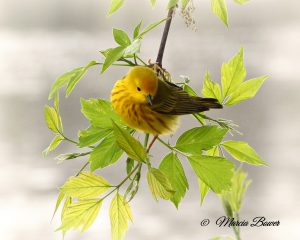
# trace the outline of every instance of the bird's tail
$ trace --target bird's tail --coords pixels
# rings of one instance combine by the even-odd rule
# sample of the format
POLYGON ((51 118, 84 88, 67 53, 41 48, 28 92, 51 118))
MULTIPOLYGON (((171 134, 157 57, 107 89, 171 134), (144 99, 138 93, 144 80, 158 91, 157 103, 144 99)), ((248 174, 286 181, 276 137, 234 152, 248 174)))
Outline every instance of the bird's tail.
POLYGON ((201 106, 205 108, 207 108, 207 110, 212 109, 220 109, 224 107, 219 103, 217 99, 211 98, 205 98, 197 97, 193 97, 193 100, 198 103, 200 107, 201 106))

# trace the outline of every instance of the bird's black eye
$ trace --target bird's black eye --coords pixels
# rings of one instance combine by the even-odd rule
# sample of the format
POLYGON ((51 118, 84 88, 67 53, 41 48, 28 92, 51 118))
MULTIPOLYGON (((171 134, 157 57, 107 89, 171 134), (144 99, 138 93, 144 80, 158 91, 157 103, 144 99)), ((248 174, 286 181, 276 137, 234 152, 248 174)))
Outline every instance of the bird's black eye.
POLYGON ((137 89, 138 91, 142 91, 141 90, 138 86, 137 89))

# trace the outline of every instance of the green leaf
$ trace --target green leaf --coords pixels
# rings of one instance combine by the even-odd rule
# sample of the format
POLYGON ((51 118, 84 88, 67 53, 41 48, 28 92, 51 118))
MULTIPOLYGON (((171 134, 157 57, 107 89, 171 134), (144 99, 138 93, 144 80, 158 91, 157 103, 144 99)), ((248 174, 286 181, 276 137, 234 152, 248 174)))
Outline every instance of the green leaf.
POLYGON ((214 14, 222 20, 225 25, 228 26, 228 21, 227 8, 225 0, 212 0, 211 4, 211 8, 214 14))
POLYGON ((134 160, 130 158, 127 158, 126 163, 126 171, 127 175, 133 170, 134 166, 134 160))
POLYGON ((65 195, 81 199, 84 199, 96 197, 102 194, 107 191, 110 187, 109 183, 103 178, 102 177, 92 173, 88 172, 81 172, 79 176, 74 176, 70 178, 69 179, 60 189, 65 195))
POLYGON ((88 129, 83 130, 79 131, 78 135, 79 137, 79 147, 85 147, 90 146, 99 141, 105 137, 110 133, 111 133, 111 129, 106 128, 102 128, 90 126, 88 129))
POLYGON ((254 149, 249 146, 248 143, 240 141, 225 141, 227 142, 223 142, 222 145, 228 153, 229 153, 237 160, 243 162, 247 162, 248 164, 259 165, 263 165, 268 166, 268 164, 260 158, 260 157, 254 150, 254 149))
POLYGON ((222 83, 222 87, 223 95, 224 99, 229 96, 236 90, 237 90, 240 85, 243 81, 246 75, 246 71, 244 67, 243 56, 243 48, 241 48, 239 52, 228 62, 223 64, 222 67, 222 79, 221 77, 222 83))
POLYGON ((256 78, 243 82, 238 88, 238 89, 233 92, 230 97, 226 103, 226 105, 235 105, 240 102, 251 98, 254 97, 264 82, 268 77, 267 76, 264 76, 256 78))
POLYGON ((111 227, 112 240, 123 240, 126 232, 128 228, 128 220, 132 221, 133 218, 130 207, 128 203, 124 197, 118 193, 117 193, 115 197, 113 199, 111 203, 109 213, 110 217, 111 227))
POLYGON ((203 127, 199 127, 191 129, 182 134, 177 140, 175 148, 181 151, 193 154, 201 154, 202 150, 207 150, 220 143, 225 135, 228 131, 227 129, 216 127, 218 126, 201 126, 203 127))
POLYGON ((191 165, 198 178, 211 188, 215 193, 220 193, 225 190, 228 190, 231 186, 231 179, 233 175, 234 164, 225 158, 208 156, 204 156, 198 155, 200 156, 189 156, 188 158, 191 165))
POLYGON ((219 84, 214 82, 211 80, 209 72, 207 71, 205 75, 205 77, 203 83, 202 94, 206 97, 210 98, 214 98, 218 100, 220 104, 222 101, 222 95, 221 88, 219 84))
POLYGON ((65 194, 61 192, 60 192, 57 199, 54 212, 53 213, 52 219, 53 219, 62 201, 65 197, 65 194))
POLYGON ((91 154, 90 155, 89 160, 91 163, 90 169, 91 171, 95 171, 96 169, 103 168, 116 162, 121 156, 123 152, 120 148, 116 141, 116 139, 114 135, 109 135, 95 148, 93 150, 91 154))
POLYGON ((245 193, 252 181, 250 180, 246 180, 247 176, 247 174, 241 169, 237 169, 239 170, 236 170, 232 179, 232 187, 230 191, 226 191, 221 194, 222 201, 226 204, 224 205, 229 205, 229 212, 231 211, 235 213, 239 212, 241 208, 243 201, 245 193))
POLYGON ((139 33, 142 23, 142 21, 140 21, 139 24, 136 25, 134 29, 133 36, 134 40, 135 39, 138 37, 139 33))
POLYGON ((178 158, 174 153, 171 153, 164 157, 164 158, 160 164, 159 169, 163 173, 166 175, 171 184, 172 188, 176 191, 175 193, 170 199, 175 205, 177 209, 181 200, 185 195, 186 191, 188 188, 188 182, 185 175, 184 170, 179 159, 178 158))
POLYGON ((176 4, 180 1, 178 0, 169 0, 167 7, 167 9, 169 9, 175 6, 176 6, 176 4))
POLYGON ((71 77, 68 83, 66 90, 66 97, 68 97, 74 88, 75 86, 78 82, 80 80, 90 67, 96 65, 97 63, 96 61, 92 61, 89 63, 84 67, 82 67, 80 71, 77 71, 77 73, 71 77))
POLYGON ((122 7, 122 6, 124 2, 124 0, 112 0, 110 6, 109 11, 107 15, 109 16, 115 12, 121 7, 122 7))
POLYGON ((153 168, 152 168, 148 171, 147 176, 148 185, 152 194, 152 195, 156 201, 157 201, 159 197, 166 200, 170 199, 174 196, 175 192, 172 187, 171 183, 167 177, 161 170, 153 168))
POLYGON ((200 180, 202 179, 198 178, 198 183, 200 192, 201 204, 202 205, 206 196, 209 191, 209 187, 202 181, 200 180))
POLYGON ((182 4, 182 9, 184 10, 190 1, 191 0, 181 0, 182 4))
POLYGON ((131 42, 126 32, 120 29, 117 29, 113 28, 113 33, 115 42, 119 44, 121 46, 125 46, 125 47, 131 44, 131 42))
POLYGON ((63 139, 60 135, 56 135, 53 139, 48 147, 44 150, 42 154, 44 155, 42 156, 46 156, 50 153, 49 152, 54 150, 60 143, 63 139))
POLYGON ((243 4, 249 2, 249 0, 234 0, 235 2, 239 4, 243 4))
POLYGON ((122 46, 121 46, 114 48, 107 52, 107 55, 105 60, 102 66, 101 73, 102 73, 107 70, 107 68, 111 66, 114 62, 120 59, 123 55, 126 47, 122 46))
POLYGON ((133 57, 133 55, 140 52, 141 44, 141 39, 136 39, 127 47, 126 48, 124 52, 124 55, 122 55, 126 58, 129 57, 133 57))
POLYGON ((144 35, 158 26, 162 23, 166 21, 169 18, 165 18, 156 22, 154 22, 145 27, 142 31, 137 37, 138 38, 142 38, 143 36, 144 35))
POLYGON ((84 67, 79 67, 72 70, 64 74, 58 78, 56 80, 52 86, 48 98, 48 100, 51 100, 53 96, 58 90, 66 85, 67 85, 66 96, 68 97, 73 89, 77 83, 83 76, 90 67, 97 64, 97 62, 96 61, 92 61, 89 63, 84 67))
POLYGON ((112 107, 110 102, 102 99, 85 99, 81 98, 81 104, 82 108, 81 110, 82 112, 85 116, 91 123, 93 127, 103 128, 107 128, 112 129, 112 124, 111 120, 113 120, 119 124, 123 124, 121 119, 119 115, 116 113, 112 107))
POLYGON ((113 123, 113 127, 114 135, 119 146, 122 149, 127 153, 128 157, 138 161, 145 161, 147 154, 145 149, 141 144, 140 142, 130 135, 128 131, 120 127, 114 122, 113 123))
POLYGON ((96 199, 91 199, 87 200, 82 200, 68 204, 68 205, 62 219, 62 223, 61 226, 56 230, 61 230, 65 232, 71 229, 72 228, 77 229, 81 227, 82 232, 88 229, 92 224, 97 216, 99 211, 102 204, 102 200, 96 199))
POLYGON ((45 121, 46 123, 48 128, 52 131, 56 133, 60 133, 62 129, 61 128, 61 121, 60 117, 53 107, 48 106, 46 105, 44 109, 44 113, 45 121))
POLYGON ((218 146, 215 146, 210 149, 206 151, 205 155, 210 156, 214 156, 218 157, 219 155, 219 151, 218 146))
POLYGON ((155 4, 156 4, 156 0, 150 0, 151 2, 152 7, 154 8, 155 4))

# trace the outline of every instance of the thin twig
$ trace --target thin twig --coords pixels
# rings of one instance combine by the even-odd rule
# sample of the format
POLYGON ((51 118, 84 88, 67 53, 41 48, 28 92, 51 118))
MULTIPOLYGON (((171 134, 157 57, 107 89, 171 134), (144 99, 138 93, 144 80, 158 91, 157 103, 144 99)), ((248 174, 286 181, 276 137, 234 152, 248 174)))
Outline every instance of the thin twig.
POLYGON ((176 7, 173 7, 169 9, 168 14, 168 18, 165 24, 165 25, 161 41, 157 57, 156 62, 156 64, 162 67, 162 63, 165 47, 169 31, 173 15, 175 8, 176 7))

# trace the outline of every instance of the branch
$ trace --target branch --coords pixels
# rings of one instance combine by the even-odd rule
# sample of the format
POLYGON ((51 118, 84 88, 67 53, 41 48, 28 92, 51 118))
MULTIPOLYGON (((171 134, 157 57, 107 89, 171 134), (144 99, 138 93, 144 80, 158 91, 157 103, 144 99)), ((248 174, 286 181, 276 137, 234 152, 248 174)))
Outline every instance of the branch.
POLYGON ((171 23, 173 15, 175 8, 176 7, 173 7, 169 9, 168 14, 168 18, 165 24, 165 25, 159 49, 156 61, 156 64, 160 66, 158 67, 162 67, 162 61, 164 52, 167 39, 171 23))

